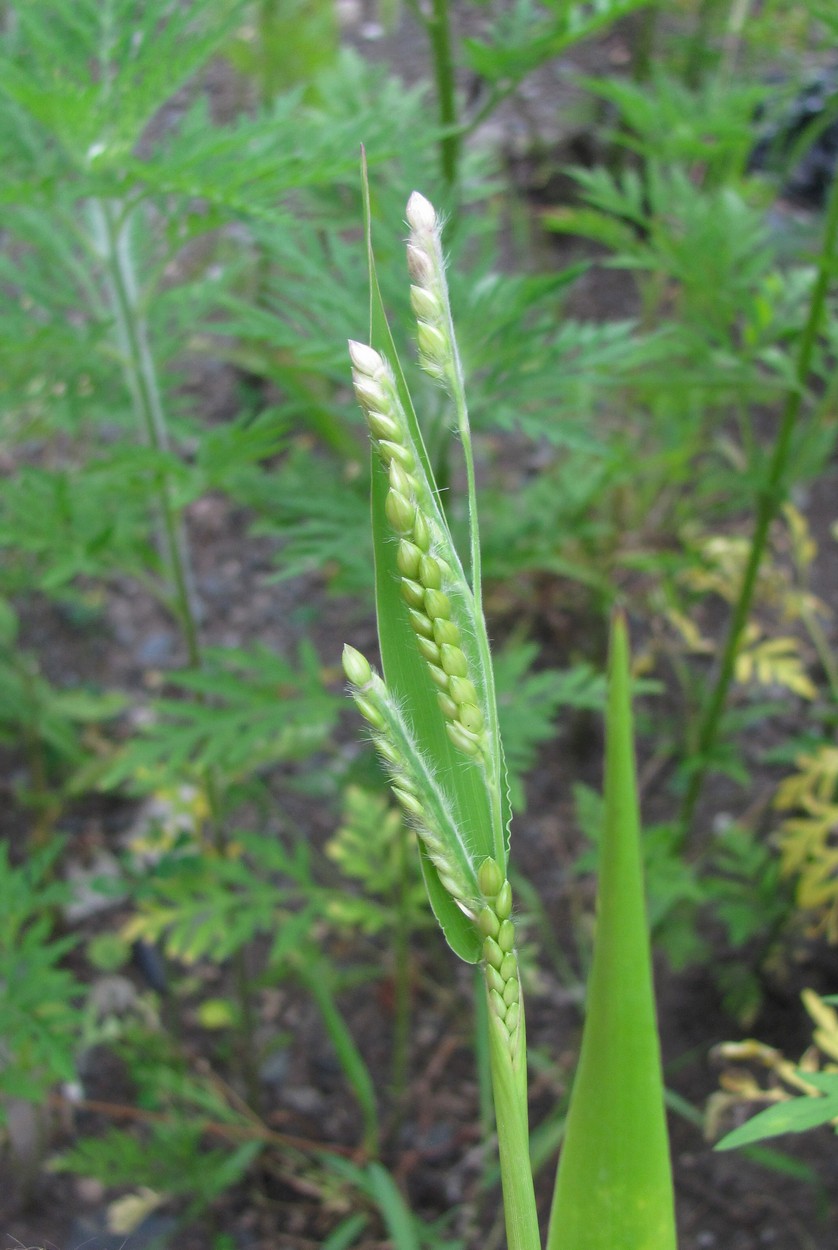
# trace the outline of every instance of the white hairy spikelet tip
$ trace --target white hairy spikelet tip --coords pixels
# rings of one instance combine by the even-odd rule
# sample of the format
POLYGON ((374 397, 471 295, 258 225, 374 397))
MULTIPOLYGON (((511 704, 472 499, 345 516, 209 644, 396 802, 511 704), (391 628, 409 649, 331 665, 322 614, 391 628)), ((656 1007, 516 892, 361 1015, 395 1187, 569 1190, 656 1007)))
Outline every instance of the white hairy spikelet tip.
POLYGON ((417 232, 426 231, 432 231, 436 228, 437 222, 436 213, 431 203, 419 191, 414 191, 409 198, 406 210, 407 223, 417 232))
POLYGON ((386 367, 383 359, 378 352, 371 347, 358 341, 349 340, 348 345, 351 362, 358 371, 374 378, 378 378, 386 372, 386 367))

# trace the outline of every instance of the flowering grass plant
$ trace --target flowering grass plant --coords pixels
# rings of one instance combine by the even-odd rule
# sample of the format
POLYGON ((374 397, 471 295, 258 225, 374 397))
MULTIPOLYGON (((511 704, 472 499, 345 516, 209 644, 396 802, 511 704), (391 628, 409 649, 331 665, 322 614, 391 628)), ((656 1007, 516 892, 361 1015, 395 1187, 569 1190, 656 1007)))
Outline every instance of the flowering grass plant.
MULTIPOLYGON (((448 943, 462 959, 482 966, 488 1006, 488 1040, 508 1244, 511 1250, 534 1250, 542 1245, 529 1151, 525 1017, 508 870, 510 816, 489 643, 483 614, 474 462, 464 382, 448 301, 439 222, 432 204, 415 192, 407 204, 407 258, 420 363, 448 395, 465 462, 468 489, 470 550, 465 564, 455 547, 378 290, 365 177, 371 297, 371 344, 350 342, 354 388, 368 425, 373 451, 372 508, 378 624, 383 677, 350 645, 344 650, 344 668, 354 700, 391 779, 391 790, 417 831, 427 892, 448 943)), ((586 1024, 547 1235, 547 1250, 668 1250, 675 1246, 673 1198, 641 867, 630 700, 629 655, 626 621, 618 611, 612 627, 603 834, 601 841, 597 939, 589 989, 586 1024)))

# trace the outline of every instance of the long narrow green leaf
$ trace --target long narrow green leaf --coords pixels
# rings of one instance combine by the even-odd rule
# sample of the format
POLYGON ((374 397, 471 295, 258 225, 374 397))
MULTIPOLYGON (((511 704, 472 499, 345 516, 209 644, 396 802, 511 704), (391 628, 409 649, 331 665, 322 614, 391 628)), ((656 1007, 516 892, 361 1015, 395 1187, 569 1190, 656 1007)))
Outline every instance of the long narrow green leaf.
POLYGON ((314 997, 344 1073, 357 1099, 362 1115, 364 1126, 364 1147, 373 1156, 378 1153, 379 1131, 376 1091, 370 1072, 353 1038, 339 1009, 327 977, 317 965, 300 963, 299 975, 314 997))
POLYGON ((382 1165, 372 1162, 367 1169, 370 1192, 377 1203, 392 1238, 392 1244, 400 1250, 420 1250, 415 1222, 390 1173, 382 1165))
POLYGON ((616 614, 612 628, 605 779, 605 825, 600 852, 597 934, 580 1059, 572 1096, 550 1222, 548 1250, 675 1250, 674 1200, 664 1106, 664 1094, 655 1011, 650 949, 643 888, 633 744, 627 627, 623 614, 616 614))

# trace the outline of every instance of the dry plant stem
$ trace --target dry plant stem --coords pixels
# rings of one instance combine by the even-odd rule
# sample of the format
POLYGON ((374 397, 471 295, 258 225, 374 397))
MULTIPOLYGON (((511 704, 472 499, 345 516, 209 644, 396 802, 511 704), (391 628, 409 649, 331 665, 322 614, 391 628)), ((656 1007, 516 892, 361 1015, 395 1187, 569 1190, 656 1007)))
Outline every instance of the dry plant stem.
POLYGON ((742 634, 748 620, 758 573, 765 552, 771 524, 776 517, 785 496, 786 486, 784 479, 789 463, 792 437, 798 421, 833 268, 838 234, 838 176, 833 181, 828 204, 817 277, 812 292, 807 320, 802 334, 795 372, 795 384, 788 394, 764 483, 758 494, 754 531, 739 593, 730 622, 718 674, 700 722, 695 751, 697 766, 691 775, 681 810, 680 825, 682 840, 688 836, 696 805, 708 767, 708 756, 717 740, 720 722, 734 674, 737 654, 742 634))

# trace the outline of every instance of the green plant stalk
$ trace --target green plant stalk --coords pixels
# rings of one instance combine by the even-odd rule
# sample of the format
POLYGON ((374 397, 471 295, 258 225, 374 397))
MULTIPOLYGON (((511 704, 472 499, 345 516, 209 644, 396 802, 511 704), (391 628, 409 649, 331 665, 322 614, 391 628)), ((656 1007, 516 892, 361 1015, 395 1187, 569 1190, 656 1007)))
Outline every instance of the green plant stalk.
MULTIPOLYGON (((103 261, 107 291, 121 353, 124 374, 134 408, 148 445, 163 456, 169 451, 168 433, 146 319, 143 310, 130 243, 131 217, 121 215, 112 203, 95 199, 91 204, 95 250, 103 261)), ((161 528, 160 538, 165 565, 172 582, 175 612, 182 629, 190 666, 197 669, 201 664, 196 613, 191 588, 191 576, 182 529, 169 484, 161 473, 157 481, 161 528)))
POLYGON ((433 12, 428 24, 434 63, 434 71, 437 90, 440 121, 445 130, 440 141, 440 155, 442 174, 449 189, 456 187, 459 170, 460 137, 457 131, 457 121, 456 89, 451 41, 450 18, 448 0, 433 0, 433 12))
POLYGON ((394 938, 394 1018, 393 1041, 392 1092, 397 1109, 403 1107, 407 1093, 410 1047, 410 1010, 411 1006, 410 979, 410 945, 411 929, 409 896, 412 880, 409 868, 407 831, 402 823, 399 832, 399 874, 396 903, 396 920, 394 938))
MULTIPOLYGON (((469 481, 471 581, 467 580, 440 506, 437 489, 381 301, 372 249, 368 183, 364 169, 365 216, 371 287, 370 345, 349 341, 353 384, 369 428, 373 448, 372 509, 378 630, 384 678, 351 645, 344 648, 343 667, 358 710, 372 728, 373 741, 389 772, 394 795, 417 829, 429 898, 450 946, 466 962, 481 963, 486 990, 484 1024, 497 1134, 508 1250, 541 1250, 529 1139, 525 1024, 507 860, 507 809, 500 791, 504 773, 490 653, 480 601, 480 558, 472 450, 463 385, 444 277, 438 219, 432 205, 415 191, 408 202, 408 264, 421 365, 451 395, 461 431, 469 481)), ((625 620, 618 615, 613 629, 599 938, 570 1135, 559 1176, 550 1250, 675 1250, 673 1201, 642 877, 629 693, 628 643, 625 620)))
MULTIPOLYGON (((95 251, 103 262, 107 292, 114 321, 124 375, 136 416, 149 446, 162 456, 170 452, 167 423, 130 243, 131 217, 120 214, 108 201, 92 200, 91 205, 95 251)), ((158 506, 161 522, 160 541, 164 563, 172 585, 174 613, 182 631, 190 668, 201 669, 202 661, 198 624, 185 536, 166 474, 162 471, 157 477, 158 506)), ((207 773, 204 779, 211 815, 214 842, 219 849, 222 841, 218 823, 220 804, 214 775, 207 773)))
MULTIPOLYGON (((130 218, 117 213, 114 204, 94 199, 91 203, 95 251, 103 262, 110 309, 113 315, 124 375, 135 413, 148 445, 163 456, 170 451, 168 431, 146 317, 143 311, 137 276, 130 245, 130 218)), ((166 476, 162 471, 157 478, 158 504, 161 522, 160 543, 165 567, 172 584, 174 613, 182 631, 190 668, 201 669, 202 663, 197 614, 192 587, 192 577, 185 538, 179 515, 166 476)), ((214 777, 208 773, 204 778, 214 831, 215 844, 220 847, 218 824, 220 804, 214 777)))
POLYGON ((363 1124, 363 1146, 368 1156, 377 1157, 379 1145, 379 1124, 375 1088, 368 1069, 348 1029, 331 987, 329 972, 323 961, 316 959, 310 951, 304 953, 297 967, 298 976, 316 1002, 325 1026, 360 1108, 363 1124))
POLYGON ((541 1250, 541 1244, 529 1147, 526 1046, 523 1003, 521 1003, 520 1021, 514 1048, 510 1049, 508 1034, 496 1018, 490 1004, 488 1011, 488 1034, 490 1067, 495 1114, 508 1250, 541 1250))
POLYGON ((439 118, 443 131, 439 144, 441 173, 446 186, 451 191, 455 190, 458 179, 462 133, 458 124, 457 104, 450 17, 448 0, 432 0, 430 12, 425 11, 416 0, 412 0, 411 8, 417 18, 425 27, 430 43, 439 118))
MULTIPOLYGON (((489 1050, 488 1045, 489 1016, 482 971, 479 966, 474 969, 474 1050, 478 1089, 478 1112, 483 1142, 490 1140, 493 1128, 493 1107, 489 1050)), ((488 1156, 488 1152, 484 1152, 482 1163, 482 1182, 484 1189, 489 1187, 491 1169, 488 1156)))
POLYGON ((664 1091, 656 1020, 650 946, 644 895, 630 691, 629 648, 625 617, 617 612, 612 627, 606 741, 604 830, 600 849, 596 939, 580 1058, 573 1089, 549 1225, 547 1250, 675 1250, 674 1200, 664 1106, 664 1091))
POLYGON ((632 47, 631 72, 633 81, 637 83, 647 82, 650 78, 655 54, 655 45, 660 13, 660 5, 656 2, 650 4, 640 13, 632 47))
MULTIPOLYGON (((91 204, 94 249, 103 262, 107 294, 114 321, 124 375, 137 419, 149 446, 162 456, 170 451, 166 418, 130 243, 131 217, 123 214, 109 201, 93 200, 91 204)), ((197 670, 203 665, 186 543, 180 519, 165 473, 157 475, 158 506, 161 520, 160 542, 165 566, 172 583, 174 612, 183 634, 189 666, 197 670)), ((261 1095, 256 1055, 253 1045, 253 1014, 252 991, 243 951, 237 951, 234 957, 234 980, 241 1013, 240 1041, 242 1073, 250 1100, 258 1107, 261 1095)), ((223 850, 224 838, 220 823, 220 800, 216 778, 211 770, 205 770, 202 778, 208 802, 213 842, 217 850, 223 850)))
POLYGON ((816 341, 825 306, 838 235, 838 179, 834 177, 829 198, 817 276, 812 292, 808 315, 801 339, 795 370, 795 384, 789 391, 763 486, 758 493, 754 529, 740 589, 730 621, 718 674, 700 721, 695 748, 696 766, 690 776, 680 814, 681 837, 686 840, 708 766, 708 756, 717 740, 720 723, 734 675, 739 644, 750 613, 757 577, 767 544, 771 525, 778 513, 786 492, 784 480, 790 457, 792 439, 799 417, 816 341))
POLYGON ((21 726, 24 753, 28 766, 32 784, 31 796, 28 800, 35 809, 34 827, 28 835, 29 850, 44 849, 49 843, 60 808, 58 797, 52 791, 49 784, 46 756, 42 738, 37 731, 38 721, 41 711, 39 694, 31 667, 25 656, 13 656, 13 663, 27 692, 27 706, 30 712, 23 720, 21 726))
POLYGON ((708 58, 708 48, 718 12, 722 7, 723 0, 701 0, 698 11, 695 28, 687 47, 683 74, 685 85, 696 89, 701 83, 708 58))

